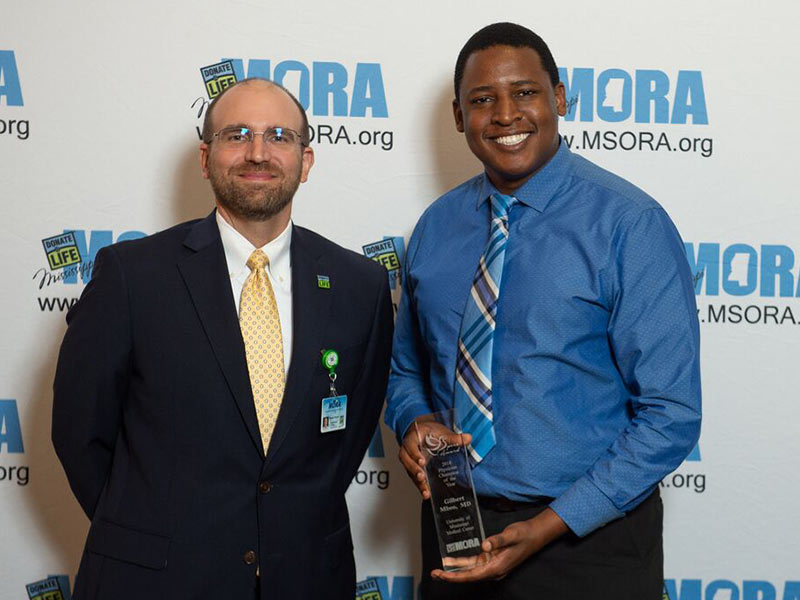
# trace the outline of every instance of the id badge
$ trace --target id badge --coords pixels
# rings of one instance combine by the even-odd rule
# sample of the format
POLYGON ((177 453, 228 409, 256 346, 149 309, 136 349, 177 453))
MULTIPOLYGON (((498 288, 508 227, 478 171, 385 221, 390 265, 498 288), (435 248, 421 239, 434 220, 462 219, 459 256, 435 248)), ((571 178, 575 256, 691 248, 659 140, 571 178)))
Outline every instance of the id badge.
POLYGON ((320 429, 321 433, 327 433, 345 429, 346 424, 347 395, 324 397, 322 403, 320 429))

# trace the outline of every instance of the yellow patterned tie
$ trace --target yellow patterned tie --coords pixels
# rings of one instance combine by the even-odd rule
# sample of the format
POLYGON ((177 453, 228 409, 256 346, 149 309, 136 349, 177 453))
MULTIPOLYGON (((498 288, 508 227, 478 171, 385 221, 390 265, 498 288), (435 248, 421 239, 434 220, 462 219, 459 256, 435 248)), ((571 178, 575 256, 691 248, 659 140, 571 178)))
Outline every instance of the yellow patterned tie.
POLYGON ((282 337, 278 309, 274 293, 265 268, 269 263, 269 259, 263 251, 257 249, 250 255, 247 264, 251 272, 243 287, 241 294, 239 320, 245 347, 249 374, 263 447, 266 453, 273 432, 284 393, 285 377, 282 337))

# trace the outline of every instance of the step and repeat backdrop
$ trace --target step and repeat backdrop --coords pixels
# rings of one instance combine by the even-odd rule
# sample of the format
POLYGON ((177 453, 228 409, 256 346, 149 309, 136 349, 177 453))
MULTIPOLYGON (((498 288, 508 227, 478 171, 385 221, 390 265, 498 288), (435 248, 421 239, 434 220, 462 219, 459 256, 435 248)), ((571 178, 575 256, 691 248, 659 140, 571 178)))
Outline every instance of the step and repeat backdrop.
MULTIPOLYGON (((308 109, 317 162, 294 202, 294 221, 384 264, 397 302, 406 242, 419 215, 437 196, 481 170, 452 124, 452 69, 459 49, 474 30, 505 19, 532 27, 550 44, 566 87, 569 111, 560 124, 564 144, 648 191, 667 209, 681 232, 695 281, 703 345, 704 428, 698 445, 683 464, 660 483, 665 506, 665 598, 672 600, 800 600, 800 468, 800 367, 800 211, 795 188, 800 127, 800 66, 795 39, 800 7, 787 0, 760 5, 738 1, 647 3, 573 1, 556 5, 510 0, 491 10, 486 3, 189 1, 124 3, 83 0, 78 3, 37 1, 5 5, 0 22, 0 179, 5 216, 0 222, 3 276, 0 378, 0 599, 69 598, 88 523, 71 494, 50 443, 51 384, 66 313, 88 281, 94 256, 106 244, 149 234, 210 211, 214 202, 198 163, 199 130, 209 100, 233 80, 249 76, 269 77, 288 86, 308 109)), ((348 493, 359 578, 387 600, 416 600, 419 579, 418 498, 398 463, 394 436, 381 424, 348 493)))

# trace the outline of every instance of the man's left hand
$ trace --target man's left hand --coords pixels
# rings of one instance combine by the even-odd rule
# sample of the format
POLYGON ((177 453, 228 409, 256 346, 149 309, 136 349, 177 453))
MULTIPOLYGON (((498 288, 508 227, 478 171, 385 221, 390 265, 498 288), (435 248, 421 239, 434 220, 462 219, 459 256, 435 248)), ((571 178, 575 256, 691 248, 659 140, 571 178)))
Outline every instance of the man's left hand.
POLYGON ((505 528, 501 533, 487 538, 482 545, 482 550, 490 556, 488 562, 472 568, 455 572, 448 572, 436 569, 431 574, 433 578, 448 582, 459 583, 502 579, 521 563, 548 544, 568 531, 568 527, 552 509, 548 508, 531 519, 514 523, 505 528))

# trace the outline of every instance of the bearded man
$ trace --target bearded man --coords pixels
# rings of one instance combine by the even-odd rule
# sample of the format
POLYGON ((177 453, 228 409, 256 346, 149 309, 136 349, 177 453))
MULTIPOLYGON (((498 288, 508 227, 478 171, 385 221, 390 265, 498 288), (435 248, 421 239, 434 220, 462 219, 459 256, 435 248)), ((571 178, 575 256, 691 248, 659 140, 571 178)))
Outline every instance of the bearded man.
POLYGON ((305 110, 286 89, 264 79, 247 79, 227 89, 208 106, 199 154, 203 176, 211 181, 217 207, 208 217, 179 225, 150 237, 107 247, 98 253, 93 278, 67 317, 68 327, 61 349, 54 386, 52 439, 73 491, 91 523, 76 582, 74 599, 207 598, 330 598, 351 600, 355 594, 355 571, 345 494, 372 436, 385 393, 392 329, 392 311, 385 269, 291 222, 292 199, 314 164, 305 110))

